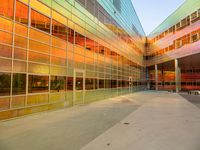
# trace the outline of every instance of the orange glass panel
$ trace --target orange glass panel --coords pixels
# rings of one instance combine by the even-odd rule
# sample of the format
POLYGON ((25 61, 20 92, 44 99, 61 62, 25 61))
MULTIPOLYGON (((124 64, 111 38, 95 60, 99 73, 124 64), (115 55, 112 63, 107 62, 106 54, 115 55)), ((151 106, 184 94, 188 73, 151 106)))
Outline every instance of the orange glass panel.
POLYGON ((29 35, 31 39, 33 39, 49 44, 50 42, 50 36, 49 35, 33 29, 30 29, 30 31, 29 35))
POLYGON ((4 18, 1 18, 0 16, 0 29, 12 32, 13 24, 12 22, 4 18))
POLYGON ((27 36, 27 32, 28 30, 26 26, 16 23, 15 24, 15 33, 19 35, 26 36, 27 36))
POLYGON ((17 0, 16 3, 16 10, 15 17, 15 21, 20 22, 20 23, 28 25, 28 6, 22 3, 17 0))
POLYGON ((12 34, 6 32, 0 31, 0 43, 4 43, 12 45, 12 34))
POLYGON ((68 42, 72 43, 73 45, 74 43, 74 30, 70 28, 68 28, 68 42))
POLYGON ((51 63, 52 65, 56 65, 65 66, 67 64, 67 60, 62 58, 51 56, 51 63))
POLYGON ((54 37, 52 37, 52 45, 63 49, 66 49, 67 45, 67 42, 58 38, 54 37))
POLYGON ((12 56, 12 47, 10 46, 8 46, 0 44, 0 56, 2 57, 6 57, 11 58, 12 56))
POLYGON ((15 41, 14 42, 15 46, 23 48, 27 48, 27 39, 23 37, 15 35, 15 41))
POLYGON ((29 40, 29 48, 36 51, 47 53, 49 53, 49 45, 48 45, 34 41, 33 40, 29 40))
POLYGON ((67 39, 67 27, 66 26, 62 24, 57 21, 53 20, 52 23, 52 35, 53 35, 66 41, 67 39))
POLYGON ((75 34, 75 44, 79 45, 80 46, 85 47, 85 36, 82 35, 77 32, 75 34))
POLYGON ((16 48, 15 46, 14 51, 14 57, 15 59, 19 59, 26 60, 27 52, 26 50, 20 48, 16 48))
POLYGON ((37 53, 35 52, 31 52, 30 50, 29 55, 29 61, 39 62, 44 63, 49 63, 49 55, 37 53))
POLYGON ((64 58, 66 58, 67 55, 67 51, 65 50, 60 49, 53 47, 52 48, 52 55, 64 58))
POLYGON ((38 12, 32 9, 31 10, 31 26, 35 28, 39 29, 48 33, 50 33, 50 18, 49 18, 46 16, 42 14, 41 14, 38 12))
POLYGON ((14 5, 14 0, 0 0, 0 15, 3 16, 13 19, 14 5))

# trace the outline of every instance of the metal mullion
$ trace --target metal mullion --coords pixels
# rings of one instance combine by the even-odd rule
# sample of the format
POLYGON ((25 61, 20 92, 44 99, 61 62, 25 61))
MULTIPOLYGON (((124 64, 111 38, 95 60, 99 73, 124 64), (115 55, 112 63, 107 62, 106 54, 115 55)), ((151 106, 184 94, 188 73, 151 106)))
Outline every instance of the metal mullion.
POLYGON ((12 54, 11 61, 12 59, 11 70, 11 77, 10 90, 10 94, 9 109, 13 108, 12 107, 12 93, 13 89, 12 91, 13 83, 13 73, 14 59, 13 61, 14 57, 14 43, 15 37, 14 39, 15 27, 15 19, 16 5, 16 1, 14 1, 14 5, 13 3, 14 7, 13 16, 12 24, 13 22, 13 26, 12 30, 13 28, 12 33, 12 54))
MULTIPOLYGON (((51 91, 50 93, 51 87, 51 63, 52 49, 52 9, 51 7, 50 18, 50 41, 49 45, 50 43, 49 56, 49 76, 48 74, 49 78, 49 86, 48 91, 49 89, 48 94, 48 104, 50 104, 50 95, 51 91)), ((52 4, 52 1, 51 2, 52 4)))
POLYGON ((27 107, 27 102, 28 104, 27 100, 28 102, 28 90, 29 86, 28 88, 29 80, 29 70, 28 72, 29 68, 29 58, 28 60, 29 52, 29 43, 30 37, 29 32, 30 34, 31 19, 31 13, 30 0, 28 0, 28 10, 29 8, 28 15, 28 22, 27 37, 27 44, 26 55, 27 53, 26 59, 27 63, 26 70, 27 74, 26 72, 26 94, 25 103, 25 107, 27 107))

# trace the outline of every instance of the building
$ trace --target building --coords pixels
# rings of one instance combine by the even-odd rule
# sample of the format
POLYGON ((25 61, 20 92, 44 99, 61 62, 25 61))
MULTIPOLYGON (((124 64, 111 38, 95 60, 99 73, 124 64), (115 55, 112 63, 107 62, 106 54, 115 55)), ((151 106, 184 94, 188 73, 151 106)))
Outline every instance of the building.
POLYGON ((131 0, 63 0, 0 0, 0 110, 0 119, 6 119, 25 115, 37 112, 66 107, 91 102, 125 94, 140 90, 148 89, 176 91, 176 92, 200 89, 200 0, 187 0, 149 35, 146 37, 140 22, 132 4, 131 0))
POLYGON ((99 0, 0 0, 0 119, 6 119, 25 115, 37 112, 65 107, 69 107, 78 104, 87 103, 136 91, 145 89, 146 71, 143 59, 144 53, 145 35, 139 20, 132 5, 131 0, 121 1, 123 0, 109 0, 105 1, 99 0))
POLYGON ((146 63, 148 70, 147 74, 148 78, 148 82, 149 88, 153 89, 162 90, 186 91, 191 90, 200 89, 200 0, 186 0, 183 4, 151 33, 147 39, 145 59, 146 58, 145 64, 146 63))

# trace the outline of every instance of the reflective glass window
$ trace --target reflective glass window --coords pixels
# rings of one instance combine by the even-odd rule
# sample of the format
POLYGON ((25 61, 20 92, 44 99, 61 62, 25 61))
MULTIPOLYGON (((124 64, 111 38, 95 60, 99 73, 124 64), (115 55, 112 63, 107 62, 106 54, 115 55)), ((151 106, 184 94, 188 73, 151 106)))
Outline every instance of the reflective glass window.
POLYGON ((68 91, 72 91, 73 89, 73 77, 67 77, 67 89, 68 91))
POLYGON ((73 45, 74 43, 74 30, 70 28, 68 28, 68 42, 72 43, 73 45))
POLYGON ((22 3, 17 0, 16 3, 16 10, 15 17, 15 21, 20 22, 20 23, 28 25, 28 6, 22 3))
POLYGON ((29 36, 30 38, 44 43, 49 44, 50 42, 50 35, 36 30, 34 29, 30 29, 29 36))
MULTIPOLYGON (((0 16, 0 29, 12 32, 13 25, 12 21, 8 20, 9 19, 1 18, 0 16)), ((1 5, 1 4, 0 3, 0 5, 1 5)))
POLYGON ((14 51, 14 57, 15 59, 19 59, 26 60, 27 52, 26 50, 20 48, 16 48, 15 46, 14 51))
POLYGON ((49 56, 50 55, 42 54, 35 52, 30 51, 29 54, 29 61, 31 61, 43 63, 49 63, 50 60, 48 59, 50 59, 49 56))
POLYGON ((27 63, 23 61, 14 60, 13 63, 13 71, 16 72, 26 72, 27 63))
POLYGON ((117 80, 111 80, 111 88, 117 88, 117 80))
POLYGON ((0 15, 3 16, 13 19, 14 5, 14 0, 0 0, 0 15))
POLYGON ((76 86, 76 90, 83 90, 83 78, 81 77, 76 77, 76 81, 75 86, 76 86))
POLYGON ((65 80, 67 79, 63 76, 51 76, 51 92, 60 92, 65 91, 66 85, 65 86, 66 82, 65 80))
POLYGON ((82 35, 76 32, 75 35, 75 44, 76 44, 83 47, 85 46, 85 37, 82 35))
POLYGON ((99 79, 99 88, 104 88, 104 81, 106 80, 102 79, 99 79))
POLYGON ((86 90, 90 90, 94 89, 94 79, 90 78, 86 78, 85 81, 85 88, 86 90))
POLYGON ((23 48, 27 48, 27 39, 21 36, 19 36, 15 35, 14 44, 15 46, 23 48))
POLYGON ((29 75, 28 91, 29 93, 48 92, 49 84, 49 77, 47 76, 31 75, 29 75))
POLYGON ((12 34, 6 32, 0 31, 0 43, 3 43, 12 45, 12 34))
POLYGON ((31 10, 31 26, 35 28, 39 29, 48 33, 50 33, 50 18, 46 17, 48 16, 43 15, 32 9, 31 10))
POLYGON ((107 79, 106 81, 105 79, 105 88, 111 88, 111 80, 107 79))
POLYGON ((27 36, 27 32, 28 30, 27 26, 21 25, 23 24, 15 23, 15 34, 22 35, 23 36, 27 36))
POLYGON ((26 92, 26 74, 24 74, 14 73, 13 76, 13 83, 12 87, 13 85, 12 94, 14 95, 25 94, 26 92))
POLYGON ((67 40, 67 27, 64 25, 58 22, 59 21, 52 20, 52 35, 53 35, 64 40, 67 40))
POLYGON ((86 38, 86 49, 92 51, 94 51, 94 41, 88 38, 86 38))
POLYGON ((0 73, 0 96, 5 96, 10 95, 11 80, 11 74, 9 73, 0 73))
POLYGON ((0 56, 5 57, 11 58, 12 56, 12 47, 10 46, 8 46, 0 44, 0 56))
POLYGON ((37 41, 29 40, 29 48, 32 50, 45 53, 49 53, 49 47, 50 49, 49 45, 38 42, 37 41))

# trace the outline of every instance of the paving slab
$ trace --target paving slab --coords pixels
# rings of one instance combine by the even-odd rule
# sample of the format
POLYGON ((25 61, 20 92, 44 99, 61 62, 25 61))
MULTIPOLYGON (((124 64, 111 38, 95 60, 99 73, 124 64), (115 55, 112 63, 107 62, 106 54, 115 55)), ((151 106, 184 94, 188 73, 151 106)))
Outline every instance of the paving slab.
POLYGON ((196 106, 189 102, 185 99, 177 94, 168 93, 162 92, 157 93, 143 93, 143 97, 149 98, 151 102, 145 104, 114 126, 101 135, 80 150, 200 150, 200 110, 196 106), (151 100, 153 94, 154 98, 151 100))

